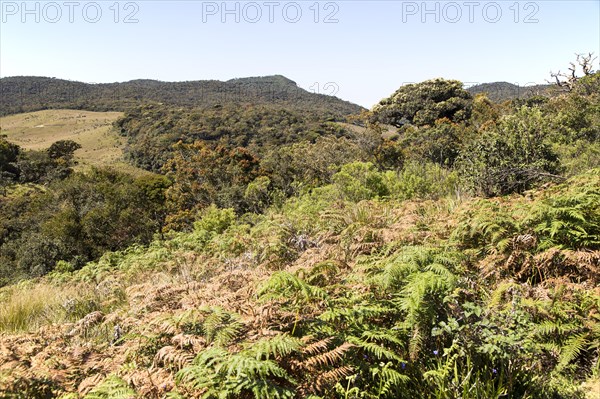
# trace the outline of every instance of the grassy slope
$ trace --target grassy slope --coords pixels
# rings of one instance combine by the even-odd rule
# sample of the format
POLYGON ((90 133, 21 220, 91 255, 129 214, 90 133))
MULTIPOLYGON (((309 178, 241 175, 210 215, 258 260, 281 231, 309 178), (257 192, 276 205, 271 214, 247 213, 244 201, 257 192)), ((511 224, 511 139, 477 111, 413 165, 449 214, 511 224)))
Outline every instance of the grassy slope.
POLYGON ((1 133, 7 135, 9 140, 28 150, 39 150, 47 148, 54 142, 61 140, 72 140, 83 146, 75 154, 81 168, 88 166, 114 166, 122 170, 136 174, 143 172, 123 161, 123 148, 125 144, 125 140, 119 136, 113 127, 113 122, 123 115, 119 112, 95 112, 76 110, 46 110, 35 112, 12 115, 0 118, 1 133))

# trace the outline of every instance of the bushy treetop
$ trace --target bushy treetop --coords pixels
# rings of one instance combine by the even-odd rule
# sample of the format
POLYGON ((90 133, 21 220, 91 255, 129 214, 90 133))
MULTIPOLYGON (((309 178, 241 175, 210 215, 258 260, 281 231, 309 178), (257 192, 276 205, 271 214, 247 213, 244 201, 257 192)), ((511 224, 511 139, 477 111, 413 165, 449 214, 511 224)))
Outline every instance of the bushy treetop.
POLYGON ((464 90, 462 82, 455 80, 447 80, 439 78, 415 84, 409 84, 401 87, 389 97, 382 100, 372 109, 372 122, 378 122, 399 127, 409 124, 420 126, 431 125, 438 119, 446 118, 454 122, 466 121, 470 116, 473 100, 471 94, 464 90))

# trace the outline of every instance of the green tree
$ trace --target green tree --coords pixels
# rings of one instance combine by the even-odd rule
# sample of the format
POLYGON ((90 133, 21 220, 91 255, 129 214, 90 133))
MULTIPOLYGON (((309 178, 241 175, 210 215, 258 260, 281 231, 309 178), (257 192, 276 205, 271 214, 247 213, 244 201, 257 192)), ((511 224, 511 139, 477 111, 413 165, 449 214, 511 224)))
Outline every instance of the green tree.
POLYGON ((419 128, 411 127, 404 130, 399 141, 402 148, 405 148, 405 153, 415 161, 429 161, 444 166, 452 166, 458 156, 463 138, 470 135, 469 129, 462 124, 454 123, 448 119, 445 118, 436 120, 432 126, 419 128))
POLYGON ((0 189, 9 184, 18 178, 19 171, 16 165, 16 162, 21 151, 20 147, 18 145, 11 143, 6 140, 6 136, 0 135, 0 189))
POLYGON ((93 168, 86 173, 75 173, 65 180, 53 182, 43 189, 35 188, 0 202, 0 285, 21 277, 41 276, 53 270, 56 263, 60 261, 68 262, 75 268, 81 267, 85 262, 96 259, 106 252, 123 249, 133 244, 148 244, 161 226, 165 217, 164 192, 170 182, 163 176, 151 176, 135 179, 130 175, 112 170, 93 168))
POLYGON ((578 140, 582 140, 588 143, 592 143, 600 141, 600 72, 587 76, 578 80, 574 87, 573 91, 553 99, 549 103, 545 109, 555 132, 553 140, 560 143, 571 144, 578 140))
POLYGON ((81 147, 79 144, 71 140, 61 140, 52 144, 48 149, 40 151, 29 151, 20 153, 16 165, 19 171, 19 178, 21 182, 28 182, 46 184, 54 180, 62 180, 69 176, 73 171, 72 167, 76 164, 74 157, 74 151, 81 147))
POLYGON ((233 207, 237 211, 243 213, 248 209, 244 197, 247 186, 261 174, 259 159, 247 149, 243 148, 230 149, 219 144, 214 148, 203 142, 199 141, 191 144, 178 143, 175 147, 175 156, 165 164, 164 170, 174 183, 166 192, 167 204, 170 214, 167 222, 171 228, 190 228, 194 214, 199 210, 214 204, 221 208, 233 207))
POLYGON ((402 144, 396 140, 384 139, 375 151, 375 161, 380 168, 387 169, 393 169, 398 170, 403 167, 405 159, 405 151, 402 144))
POLYGON ((464 89, 461 81, 440 79, 439 78, 415 84, 409 84, 401 87, 391 96, 382 100, 373 109, 370 118, 372 122, 377 122, 391 125, 399 128, 409 124, 418 126, 433 125, 436 120, 446 118, 453 122, 461 122, 469 119, 472 107, 472 96, 464 89))
POLYGON ((152 220, 156 223, 156 230, 162 233, 167 215, 166 196, 166 190, 173 184, 166 176, 153 174, 149 174, 137 178, 134 182, 135 186, 140 190, 143 195, 143 202, 147 205, 147 210, 151 215, 152 220))
POLYGON ((53 143, 47 150, 49 157, 53 159, 63 159, 66 161, 72 161, 74 154, 76 150, 81 148, 81 145, 71 140, 60 140, 53 143))
POLYGON ((364 161, 368 156, 367 152, 363 150, 357 141, 342 137, 325 136, 317 139, 313 142, 305 141, 291 145, 274 148, 261 160, 261 167, 271 180, 273 187, 283 191, 287 197, 296 194, 303 188, 312 188, 325 184, 331 183, 331 178, 344 164, 354 161, 364 161))

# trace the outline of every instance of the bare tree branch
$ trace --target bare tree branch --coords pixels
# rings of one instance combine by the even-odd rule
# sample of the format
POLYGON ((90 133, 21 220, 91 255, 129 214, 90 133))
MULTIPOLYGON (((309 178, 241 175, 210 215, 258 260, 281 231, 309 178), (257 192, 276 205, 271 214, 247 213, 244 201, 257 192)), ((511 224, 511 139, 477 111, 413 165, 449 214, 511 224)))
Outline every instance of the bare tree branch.
MULTIPOLYGON (((596 72, 593 69, 594 62, 599 57, 594 57, 594 53, 588 53, 587 55, 581 54, 576 54, 576 62, 571 62, 568 71, 571 73, 564 73, 559 70, 557 73, 550 72, 550 76, 555 80, 555 84, 566 91, 572 91, 576 83, 581 77, 577 76, 577 70, 579 66, 583 72, 583 76, 587 76, 596 72)), ((548 84, 553 82, 547 80, 548 84)))

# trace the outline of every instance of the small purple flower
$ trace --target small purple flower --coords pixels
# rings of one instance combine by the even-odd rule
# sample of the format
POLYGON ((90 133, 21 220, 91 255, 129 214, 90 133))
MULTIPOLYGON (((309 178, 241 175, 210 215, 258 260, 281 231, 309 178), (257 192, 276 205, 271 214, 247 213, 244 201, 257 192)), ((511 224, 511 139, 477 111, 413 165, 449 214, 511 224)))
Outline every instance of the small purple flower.
POLYGON ((439 353, 439 351, 437 350, 433 350, 433 354, 437 356, 439 353))
POLYGON ((401 368, 404 369, 406 368, 406 363, 402 362, 401 363, 401 368))
POLYGON ((493 368, 492 371, 493 374, 497 374, 497 369, 493 368))

